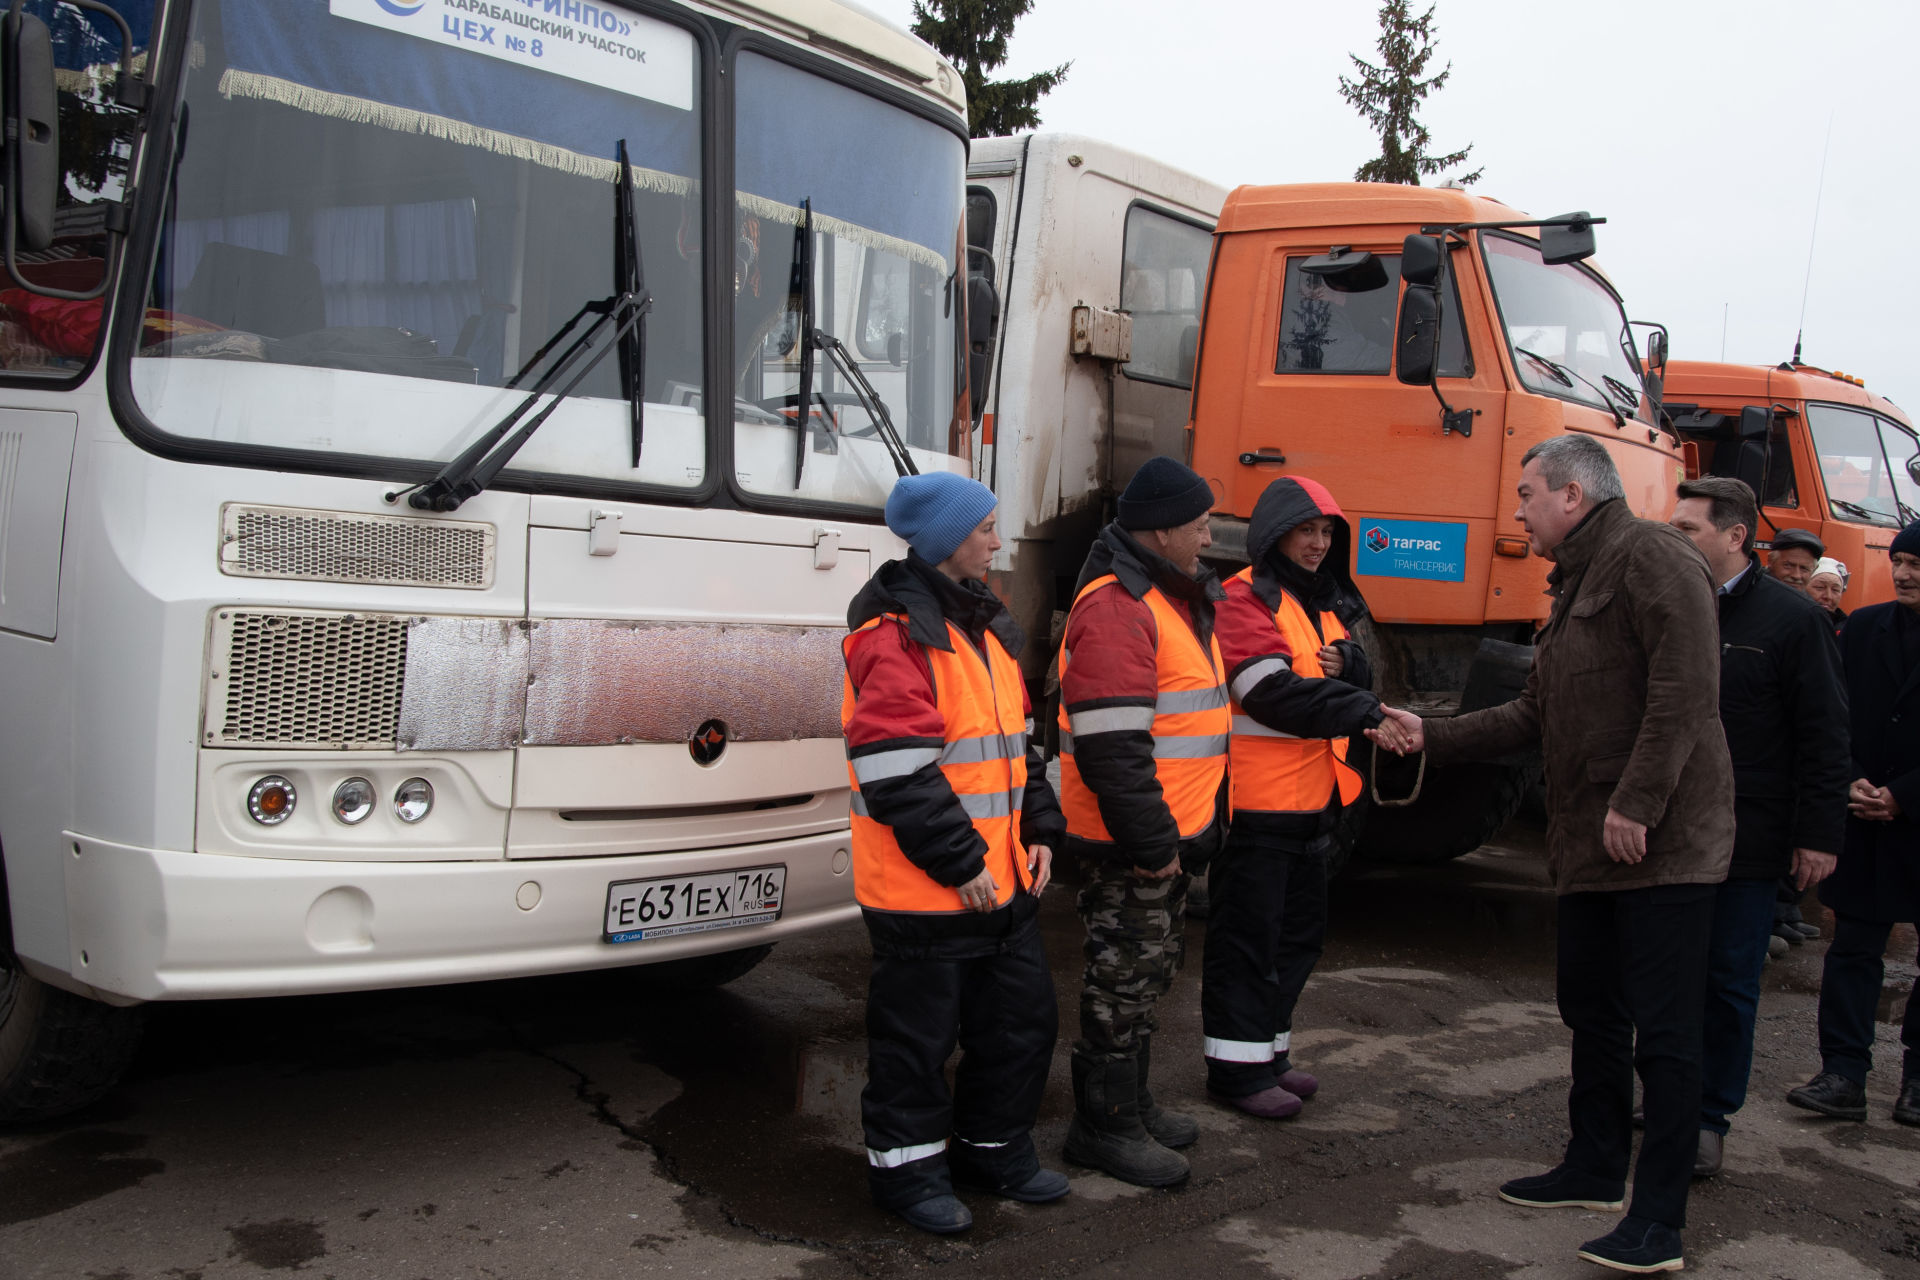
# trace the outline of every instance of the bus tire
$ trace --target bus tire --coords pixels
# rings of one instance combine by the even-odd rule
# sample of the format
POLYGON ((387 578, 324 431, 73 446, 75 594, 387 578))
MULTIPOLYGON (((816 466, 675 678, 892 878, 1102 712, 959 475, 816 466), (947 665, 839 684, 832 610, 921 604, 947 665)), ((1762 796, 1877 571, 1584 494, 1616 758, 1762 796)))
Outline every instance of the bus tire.
POLYGON ((632 971, 643 990, 663 993, 704 991, 720 987, 743 976, 759 965, 773 950, 772 944, 757 946, 643 965, 632 971))
POLYGON ((1373 807, 1358 846, 1359 856, 1376 861, 1406 865, 1431 865, 1457 858, 1484 845, 1514 817, 1538 775, 1538 768, 1525 764, 1471 763, 1428 768, 1419 799, 1408 807, 1373 807))
POLYGON ((118 1082, 137 1051, 144 1017, 139 1008, 116 1008, 55 988, 29 975, 8 956, 0 960, 0 1126, 11 1127, 41 1123, 77 1111, 107 1094, 118 1082))

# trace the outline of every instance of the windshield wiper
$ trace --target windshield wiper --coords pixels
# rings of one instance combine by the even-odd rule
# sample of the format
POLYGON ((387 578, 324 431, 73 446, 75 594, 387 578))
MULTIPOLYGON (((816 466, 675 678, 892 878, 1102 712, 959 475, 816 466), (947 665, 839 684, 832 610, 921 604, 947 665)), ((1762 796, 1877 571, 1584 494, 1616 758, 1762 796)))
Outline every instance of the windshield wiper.
POLYGON ((632 423, 634 455, 637 466, 642 424, 638 390, 644 374, 644 343, 631 355, 627 340, 651 309, 653 300, 644 287, 632 207, 631 179, 624 140, 617 147, 621 178, 616 184, 616 232, 623 232, 628 243, 616 246, 616 292, 608 298, 587 302, 569 318, 504 386, 514 389, 590 314, 596 317, 534 382, 527 397, 424 484, 386 494, 389 503, 406 494, 409 507, 448 513, 490 486, 498 473, 614 347, 620 346, 626 359, 622 370, 623 390, 634 407, 632 423), (553 397, 543 410, 524 422, 520 422, 549 391, 553 397), (594 338, 611 325, 614 330, 611 340, 596 347, 594 338), (623 287, 640 280, 638 292, 623 287), (584 365, 573 371, 588 352, 584 365))
MULTIPOLYGON (((796 492, 801 487, 806 459, 810 450, 811 404, 815 371, 814 351, 823 351, 847 379, 879 435, 899 476, 919 473, 884 404, 840 339, 813 326, 814 267, 810 199, 802 201, 800 225, 796 228, 794 263, 790 276, 789 307, 799 318, 799 385, 796 400, 797 450, 794 485, 796 492)), ((831 408, 821 396, 823 419, 831 421, 831 408)))
POLYGON ((1884 524, 1891 519, 1898 519, 1888 513, 1838 498, 1828 497, 1829 504, 1833 507, 1872 523, 1884 524))
POLYGON ((1572 388, 1576 379, 1593 391, 1614 418, 1617 428, 1626 425, 1626 419, 1612 396, 1579 373, 1536 352, 1515 346, 1514 351, 1546 367, 1563 387, 1572 388))
POLYGON ((646 318, 652 299, 646 285, 645 270, 634 210, 634 189, 626 143, 623 138, 616 146, 617 173, 614 233, 614 268, 616 293, 646 300, 635 326, 623 334, 619 342, 618 361, 621 389, 629 404, 632 467, 639 468, 644 436, 646 345, 646 318))

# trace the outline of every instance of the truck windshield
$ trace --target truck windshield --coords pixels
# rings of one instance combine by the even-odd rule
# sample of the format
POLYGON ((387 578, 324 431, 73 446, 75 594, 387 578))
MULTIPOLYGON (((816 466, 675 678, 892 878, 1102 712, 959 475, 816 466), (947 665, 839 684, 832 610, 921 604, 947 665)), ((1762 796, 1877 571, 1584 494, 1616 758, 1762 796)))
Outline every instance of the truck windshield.
POLYGON ((1913 434, 1868 412, 1833 405, 1809 404, 1806 409, 1818 463, 1833 519, 1895 527, 1920 517, 1920 491, 1904 470, 1907 461, 1916 451, 1913 434))
POLYGON ((1645 418, 1649 417, 1638 372, 1620 346, 1627 321, 1617 298, 1593 273, 1575 264, 1546 265, 1535 241, 1494 233, 1483 233, 1482 241, 1489 274, 1519 378, 1528 390, 1645 418))
POLYGON ((617 360, 605 359, 515 458, 514 468, 675 487, 699 486, 707 472, 703 374, 700 75, 692 35, 668 23, 608 6, 491 7, 513 18, 486 25, 440 14, 439 6, 222 2, 196 5, 180 120, 179 156, 151 271, 147 324, 131 382, 139 405, 162 431, 206 440, 439 462, 451 457, 521 398, 507 387, 542 344, 585 304, 614 294, 615 145, 628 145, 638 237, 653 305, 647 331, 645 444, 637 467, 617 360))
POLYGON ((746 53, 736 61, 736 175, 733 385, 736 483, 749 493, 879 508, 890 490, 897 471, 854 388, 821 352, 813 352, 812 399, 804 445, 794 425, 803 353, 795 265, 804 207, 811 229, 811 317, 814 328, 840 339, 879 395, 920 471, 958 467, 967 422, 957 411, 964 276, 958 272, 964 204, 962 140, 940 126, 772 58, 746 53))

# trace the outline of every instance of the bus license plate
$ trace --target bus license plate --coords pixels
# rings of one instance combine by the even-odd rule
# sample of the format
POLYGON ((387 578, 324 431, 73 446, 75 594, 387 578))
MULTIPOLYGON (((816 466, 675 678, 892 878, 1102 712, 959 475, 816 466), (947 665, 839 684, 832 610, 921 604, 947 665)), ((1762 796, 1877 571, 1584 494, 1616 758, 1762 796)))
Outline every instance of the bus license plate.
POLYGON ((786 866, 774 865, 740 870, 617 882, 610 884, 606 903, 604 939, 615 944, 773 922, 781 916, 786 866))

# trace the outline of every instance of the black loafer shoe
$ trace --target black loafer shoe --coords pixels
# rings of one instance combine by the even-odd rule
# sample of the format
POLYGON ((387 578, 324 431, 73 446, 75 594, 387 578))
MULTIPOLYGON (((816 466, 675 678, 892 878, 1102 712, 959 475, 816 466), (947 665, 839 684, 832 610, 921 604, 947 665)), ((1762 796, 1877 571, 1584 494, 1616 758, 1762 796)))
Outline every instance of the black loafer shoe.
POLYGON ((1772 931, 1773 936, 1780 938, 1791 946, 1795 947, 1803 945, 1807 939, 1791 924, 1784 922, 1779 922, 1772 931))
POLYGON ((955 1179, 997 1196, 1025 1203, 1048 1203, 1068 1195, 1070 1184, 1065 1174, 1040 1168, 1029 1178, 1017 1185, 996 1185, 961 1178, 956 1170, 955 1179))
POLYGON ((918 1229, 937 1235, 950 1235, 966 1230, 972 1225, 973 1219, 967 1207, 952 1194, 935 1197, 897 1210, 898 1215, 918 1229))
POLYGON ((1611 1269, 1638 1274, 1683 1270, 1684 1264, 1680 1232, 1663 1224, 1629 1215, 1608 1235, 1589 1241, 1578 1250, 1578 1257, 1611 1269))
POLYGON ((1910 1126, 1920 1126, 1920 1075, 1906 1077, 1903 1083, 1892 1112, 1892 1118, 1898 1123, 1910 1126))
POLYGON ((1823 1071, 1807 1084, 1789 1091, 1786 1099, 1791 1105, 1836 1118, 1857 1121, 1866 1121, 1867 1109, 1864 1087, 1834 1072, 1823 1071))
POLYGON ((1696 1178, 1712 1177, 1721 1171, 1724 1154, 1724 1136, 1713 1130, 1701 1129, 1699 1135, 1697 1152, 1692 1174, 1696 1178))
POLYGON ((1517 1205, 1542 1208, 1571 1207, 1605 1211, 1618 1211, 1624 1207, 1625 1180, 1608 1180, 1561 1165, 1544 1174, 1515 1179, 1501 1185, 1498 1193, 1501 1199, 1517 1205))

